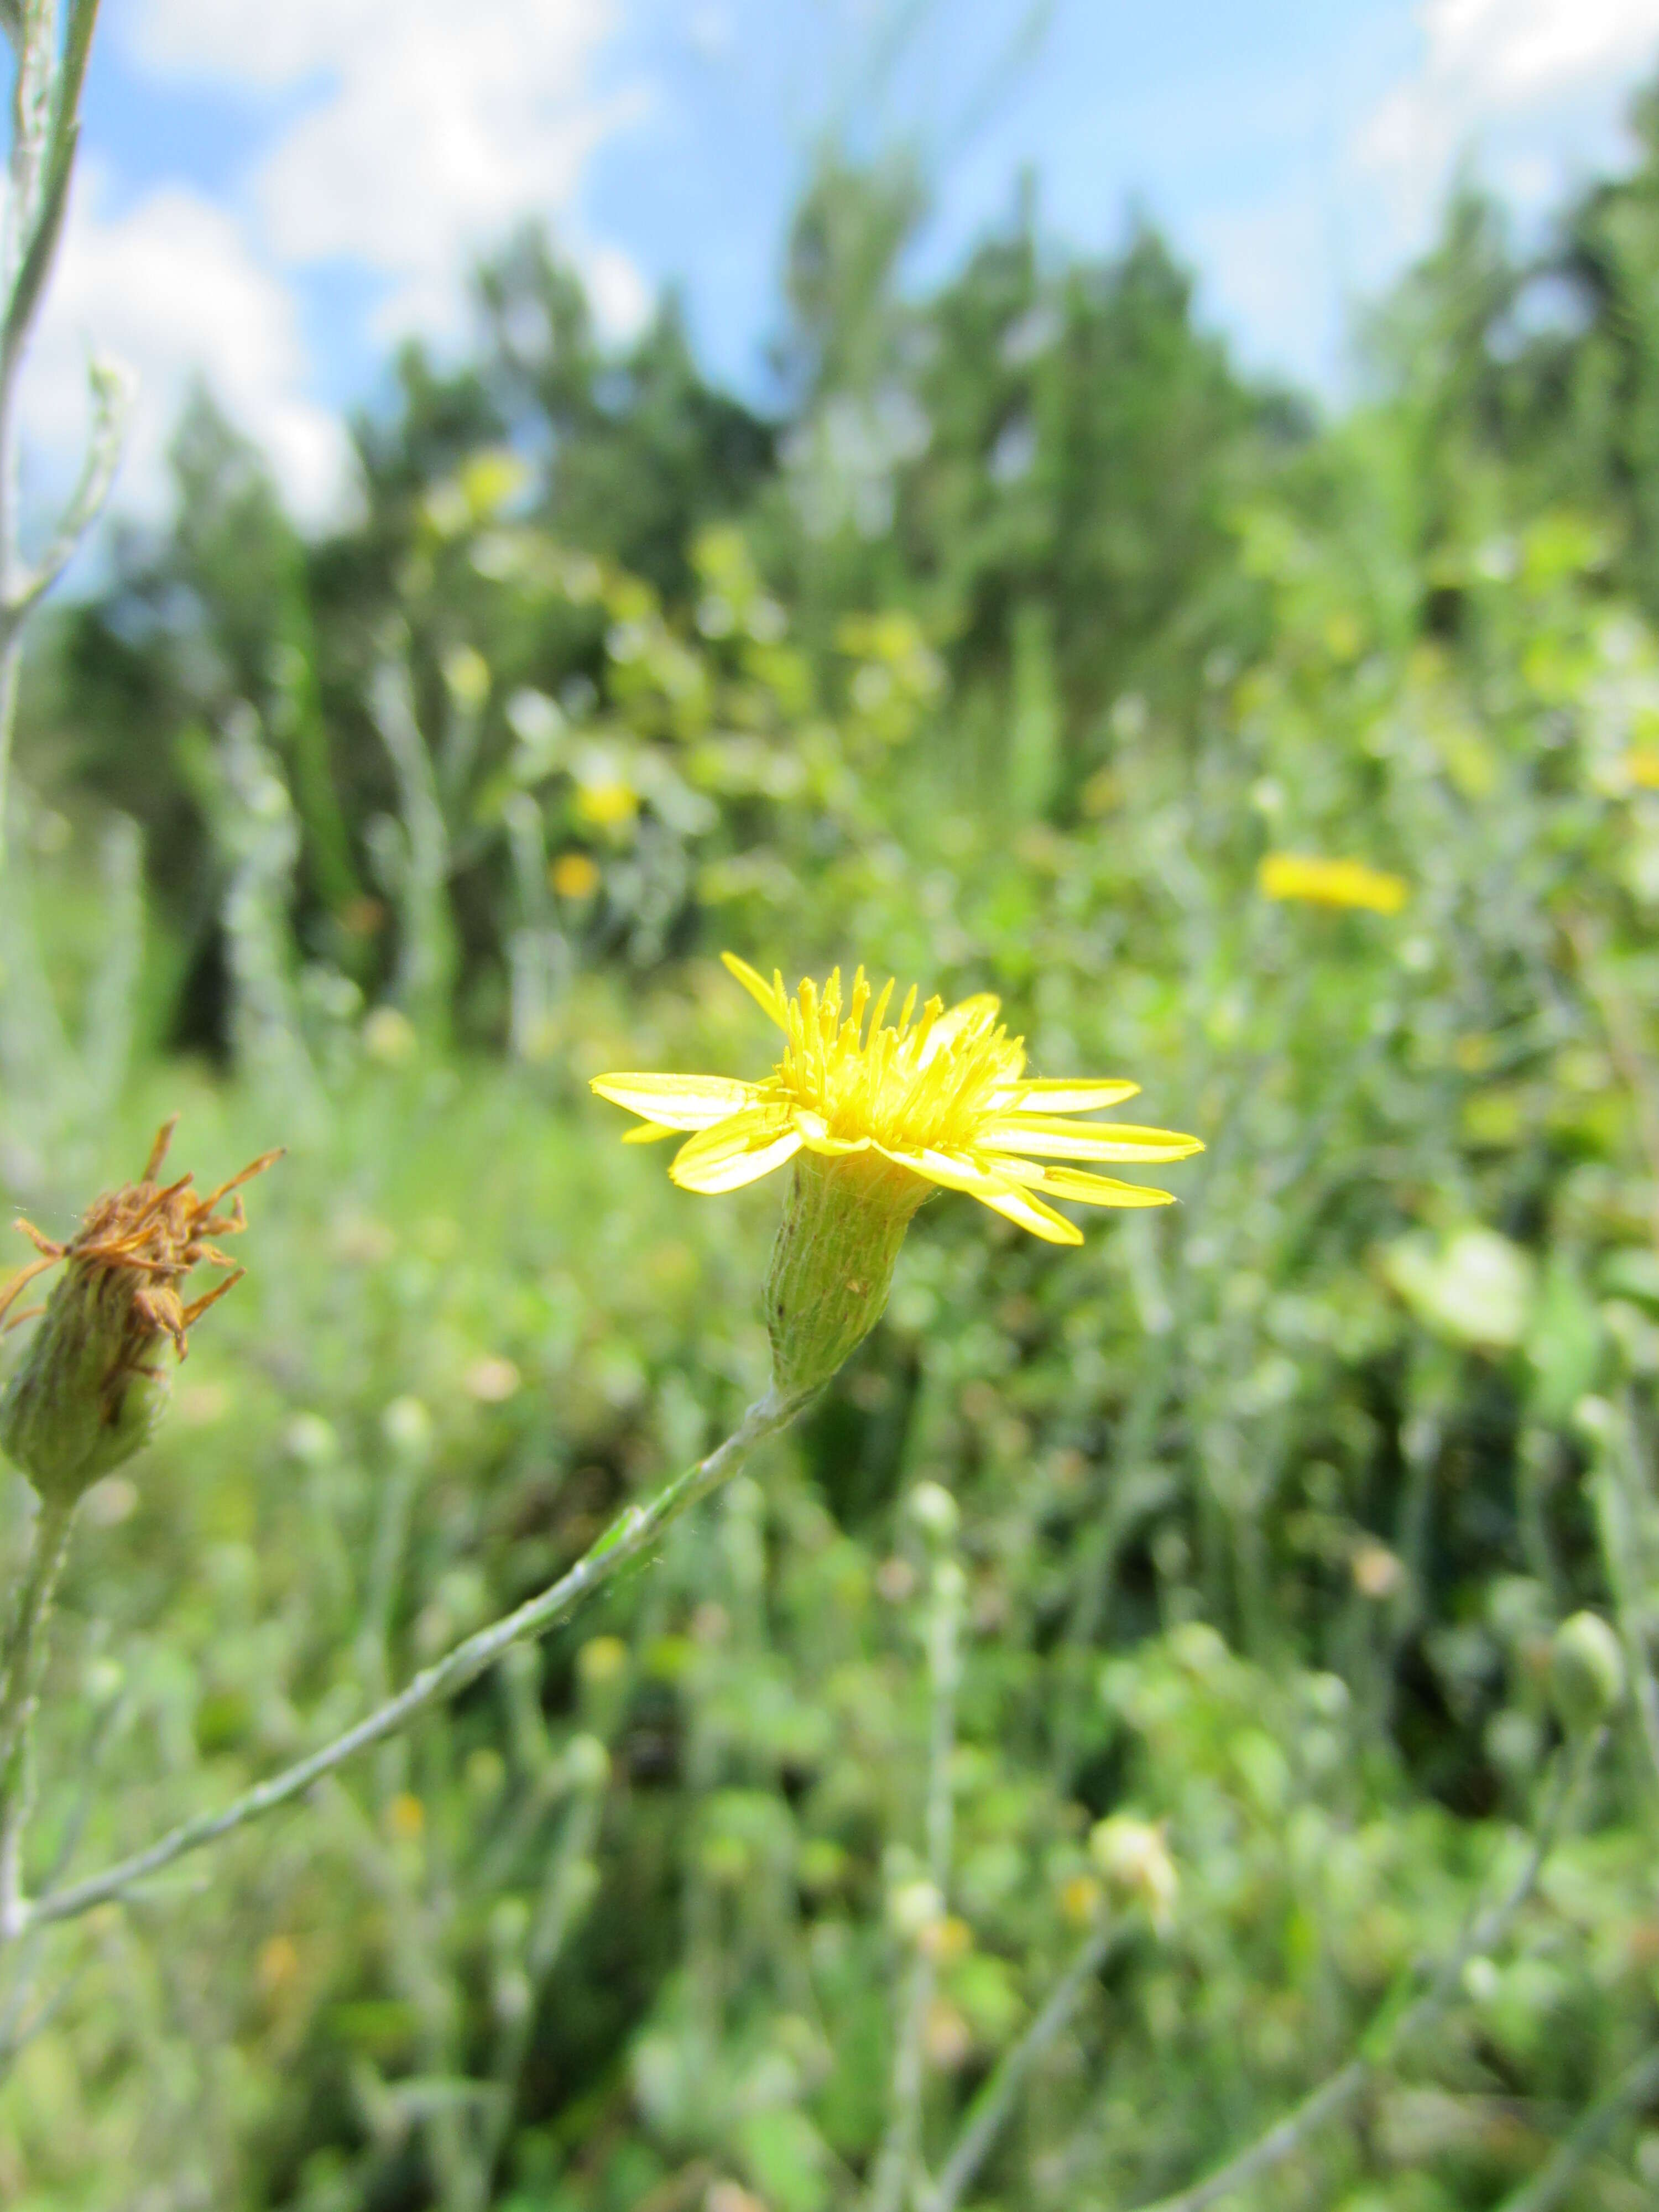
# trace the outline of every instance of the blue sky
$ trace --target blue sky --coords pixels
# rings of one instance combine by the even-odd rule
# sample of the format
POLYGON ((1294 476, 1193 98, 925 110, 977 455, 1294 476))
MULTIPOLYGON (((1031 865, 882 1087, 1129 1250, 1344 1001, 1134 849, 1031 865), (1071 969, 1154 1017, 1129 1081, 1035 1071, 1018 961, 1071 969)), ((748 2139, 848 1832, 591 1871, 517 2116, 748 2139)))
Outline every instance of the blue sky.
POLYGON ((106 0, 88 95, 84 162, 58 297, 33 374, 31 422, 46 456, 68 453, 80 431, 76 362, 96 343, 131 360, 144 388, 124 493, 141 507, 162 498, 165 429, 195 371, 270 453, 296 507, 323 514, 346 495, 343 408, 374 392, 392 341, 415 329, 451 345, 464 338, 467 260, 525 211, 548 215, 588 272, 607 326, 626 333, 666 283, 682 289, 703 359, 728 383, 763 394, 784 224, 817 142, 831 128, 856 149, 911 144, 933 181, 934 214, 914 258, 918 283, 949 267, 1032 170, 1046 227, 1079 248, 1109 249, 1135 204, 1162 223, 1200 274, 1202 311, 1249 361, 1340 393, 1348 313, 1423 242, 1455 161, 1470 155, 1528 221, 1576 179, 1620 156, 1620 118, 1632 88, 1659 60, 1659 0, 106 0))

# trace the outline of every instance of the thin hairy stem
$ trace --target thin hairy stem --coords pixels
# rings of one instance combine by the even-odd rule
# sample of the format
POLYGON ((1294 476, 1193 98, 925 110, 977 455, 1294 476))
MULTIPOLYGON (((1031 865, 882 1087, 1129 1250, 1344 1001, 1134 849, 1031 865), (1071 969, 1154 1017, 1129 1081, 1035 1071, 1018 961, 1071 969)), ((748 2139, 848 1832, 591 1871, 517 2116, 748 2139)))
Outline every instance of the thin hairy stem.
POLYGON ((1654 1782, 1659 1785, 1659 1684, 1653 1669, 1637 1566, 1643 1554, 1639 1516, 1641 1472, 1638 1462, 1634 1411, 1627 1393, 1613 1419, 1613 1426, 1591 1487, 1602 1559, 1629 1673, 1639 1730, 1654 1782))
POLYGON ((1555 2212, 1586 2163, 1601 2150, 1625 2116, 1638 2111, 1659 2094, 1659 2045, 1650 2048, 1580 2118, 1533 2179, 1505 2199, 1498 2212, 1555 2212))
POLYGON ((468 1686, 514 1645, 552 1629, 643 1553, 669 1524, 729 1479, 758 1444, 788 1424, 803 1403, 769 1394, 750 1408, 739 1427, 713 1452, 672 1480, 645 1506, 629 1506, 580 1560, 546 1589, 467 1638, 410 1681, 404 1689, 332 1741, 241 1796, 221 1810, 185 1821, 148 1847, 98 1874, 21 1905, 16 1925, 35 1925, 75 1917, 292 1801, 362 1751, 400 1731, 434 1705, 468 1686))
POLYGON ((1411 2042, 1437 2019, 1456 1993, 1468 1963, 1499 1942, 1534 1889, 1540 1873, 1580 1796, 1607 1737, 1605 1729, 1578 1740, 1558 1759, 1526 1858, 1510 1888, 1492 1905, 1474 1917, 1460 1941, 1437 1967, 1426 1990, 1401 2012, 1386 2004, 1362 2041, 1358 2052, 1252 2145, 1194 2187, 1137 2207, 1137 2212, 1200 2212, 1284 2161, 1322 2127, 1350 2111, 1370 2084, 1396 2063, 1411 2042))
MULTIPOLYGON (((926 1819, 928 1875, 942 1909, 948 1891, 953 1843, 953 1798, 950 1768, 955 1745, 963 1577, 956 1560, 947 1555, 934 1561, 926 1631, 930 1692, 930 1722, 926 1819)), ((906 1980, 895 2050, 890 2123, 875 2165, 868 2198, 869 2212, 899 2212, 915 2190, 920 2168, 927 2025, 937 1984, 934 1957, 924 1930, 915 1948, 906 1980)))
POLYGON ((596 1778, 594 1784, 581 1790, 568 1814, 557 1848, 552 1854, 530 1929, 523 1961, 525 1987, 518 2007, 503 2021, 491 2069, 495 2095, 482 2118, 472 2196, 474 2212, 484 2212, 492 2198, 495 2172, 507 2144, 539 2002, 568 1936, 592 1892, 591 1862, 603 1810, 603 1790, 596 1778))
POLYGON ((4 295, 0 306, 0 865, 4 859, 4 825, 25 620, 31 608, 55 579, 98 511, 112 482, 119 441, 118 410, 94 375, 94 412, 99 417, 87 468, 38 576, 29 576, 23 565, 18 529, 17 383, 20 371, 61 238, 79 135, 79 105, 100 0, 70 0, 63 12, 55 0, 21 9, 11 30, 15 53, 5 231, 0 251, 4 295))
POLYGON ((933 2187, 921 2199, 923 2212, 952 2212, 988 2158, 1031 2070, 1066 2025, 1085 1990, 1104 1963, 1121 1932, 1102 1916, 1018 2042, 1003 2057, 974 2102, 933 2187))
POLYGON ((71 1538, 76 1502, 46 1499, 40 1504, 32 1532, 29 1554, 17 1595, 5 1649, 3 1684, 0 1687, 0 1942, 15 1932, 22 1921, 21 1857, 30 1796, 30 1734, 46 1655, 47 1628, 52 1600, 71 1538))

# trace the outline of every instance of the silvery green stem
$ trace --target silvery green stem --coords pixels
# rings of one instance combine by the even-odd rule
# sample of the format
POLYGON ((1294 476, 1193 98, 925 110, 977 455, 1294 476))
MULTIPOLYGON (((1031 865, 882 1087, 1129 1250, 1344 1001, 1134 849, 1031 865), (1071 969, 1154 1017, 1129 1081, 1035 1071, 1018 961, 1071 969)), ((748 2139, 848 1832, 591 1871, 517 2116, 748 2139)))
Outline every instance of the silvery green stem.
MULTIPOLYGON (((943 1910, 949 1886, 953 1839, 953 1798, 950 1767, 955 1744, 957 1692, 960 1676, 959 1641, 963 1579, 957 1560, 947 1553, 933 1561, 926 1632, 931 1699, 926 1820, 928 1876, 943 1910)), ((891 2088, 891 2117, 874 2169, 868 2200, 869 2212, 899 2212, 915 2187, 921 2159, 926 2027, 937 1983, 934 1960, 924 1942, 918 1942, 908 1968, 896 2039, 891 2088)))
POLYGON ((0 313, 0 859, 3 859, 3 834, 24 624, 27 613, 58 574, 103 503, 118 454, 121 380, 113 372, 92 372, 94 430, 86 469, 45 557, 33 575, 23 568, 18 536, 17 380, 61 239, 78 138, 80 100, 100 0, 69 0, 66 16, 57 0, 10 0, 4 24, 15 46, 15 64, 0 313))
POLYGON ((1642 1533, 1638 1523, 1639 1470, 1636 1462, 1632 1414, 1628 1404, 1609 1410, 1600 1437, 1600 1464, 1590 1484, 1601 1550, 1630 1676, 1640 1734, 1654 1780, 1659 1784, 1659 1680, 1656 1680, 1649 1644, 1647 1624, 1638 1587, 1636 1568, 1643 1557, 1642 1533))
POLYGON ((48 1496, 41 1500, 33 1523, 29 1556, 19 1589, 5 1650, 3 1685, 0 1685, 0 1942, 21 1925, 21 1854, 29 1797, 29 1736, 46 1654, 46 1632, 53 1595, 69 1549, 77 1499, 48 1496))
POLYGON ((409 670, 402 659, 389 659, 380 668, 370 688, 370 711, 391 761, 398 787, 402 834, 395 866, 396 880, 386 886, 398 900, 401 935, 396 995, 404 1010, 422 1030, 441 1030, 447 1018, 455 962, 453 933, 446 901, 451 861, 448 831, 429 750, 417 720, 409 670))
POLYGON ((1584 2165, 1601 2149, 1622 2118, 1648 2104, 1659 2091, 1659 2045, 1649 2049, 1579 2120, 1532 2179, 1504 2199, 1498 2212, 1553 2212, 1572 2186, 1584 2165))
POLYGON ((932 2190, 921 2197, 922 2212, 952 2212, 975 2178, 1012 2110, 1014 2101, 1035 2064, 1066 2025, 1084 1992, 1102 1967, 1121 1931, 1103 1913, 1019 2041, 1004 2055, 972 2106, 962 2131, 932 2190))
POLYGON ((758 1444, 786 1425, 799 1407, 769 1393, 749 1409, 738 1428, 708 1456, 681 1474, 645 1506, 629 1506, 580 1561, 546 1589, 467 1638, 412 1679, 404 1689, 326 1745, 250 1790, 220 1811, 186 1820, 150 1846, 92 1876, 19 1906, 15 1926, 36 1925, 80 1915, 185 1856, 292 1801, 361 1752, 398 1732, 429 1708, 471 1683, 510 1648, 557 1625, 647 1549, 668 1525, 728 1480, 758 1444))
POLYGON ((1452 2000, 1471 1961, 1499 1942, 1528 1899, 1606 1741, 1606 1729, 1581 1737, 1559 1754, 1524 1863, 1507 1892, 1491 1907, 1476 1916, 1458 1943, 1439 1965, 1425 1992, 1401 2011, 1385 2004, 1355 2056, 1251 2146, 1192 2188, 1136 2208, 1136 2212, 1200 2212, 1284 2160, 1324 2124, 1345 2113, 1452 2000))
POLYGON ((596 1887, 592 1856, 598 1836, 604 1801, 604 1760, 599 1761, 599 1769, 582 1789, 568 1814, 556 1850, 551 1856, 531 1925, 523 1961, 523 1984, 517 2009, 502 2021, 492 2068, 496 2096, 484 2114, 474 2178, 474 2212, 483 2212, 491 2201, 495 2170, 506 2146, 539 2001, 569 1934, 596 1887))

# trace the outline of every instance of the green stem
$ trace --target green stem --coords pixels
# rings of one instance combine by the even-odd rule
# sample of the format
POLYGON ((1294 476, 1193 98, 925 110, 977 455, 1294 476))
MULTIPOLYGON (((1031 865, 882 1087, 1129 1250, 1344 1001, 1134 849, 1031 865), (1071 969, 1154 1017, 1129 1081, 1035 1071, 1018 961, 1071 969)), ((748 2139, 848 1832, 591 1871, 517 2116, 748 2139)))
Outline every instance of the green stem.
POLYGON ((28 1559, 18 1592, 5 1649, 3 1685, 0 1686, 0 1942, 21 1925, 21 1857, 22 1834, 29 1808, 28 1741, 46 1656, 46 1631, 53 1595, 68 1553, 78 1499, 46 1498, 40 1502, 33 1529, 28 1559))
POLYGON ((501 2029, 493 2069, 494 2098, 483 2119, 472 2197, 473 2212, 484 2212, 492 2199, 495 2172, 507 2141, 539 2004, 571 1929, 577 1921, 589 1892, 586 1875, 598 1836, 604 1803, 603 1786, 598 1784, 584 1790, 568 1814, 557 1849, 552 1856, 530 1931, 524 1958, 526 1988, 520 2008, 501 2029))
POLYGON ((1471 1922, 1461 1940, 1440 1963, 1425 1992, 1399 2012, 1385 2004, 1354 2057, 1247 2149, 1189 2189, 1138 2207, 1135 2212, 1198 2212, 1237 2191, 1291 2155, 1318 2130, 1351 2108, 1376 2079, 1393 2067, 1412 2041, 1436 2020, 1457 1992, 1469 1961, 1496 1947, 1530 1896, 1554 1844, 1567 1824, 1607 1736, 1604 1729, 1569 1746, 1557 1762, 1526 1859, 1507 1893, 1471 1922))
POLYGON ((1503 2202, 1498 2212, 1552 2212, 1570 2191, 1584 2165, 1600 2150, 1626 2114, 1640 2109, 1659 2093, 1659 2046, 1647 2051, 1577 2122, 1532 2179, 1503 2202))
MULTIPOLYGON (((943 1906, 948 1891, 953 1844, 953 1802, 951 1766, 956 1740, 956 1701, 960 1674, 959 1637, 963 1591, 961 1571, 949 1553, 934 1562, 927 1635, 931 1701, 926 1819, 928 1875, 943 1906)), ((869 2195, 869 2212, 899 2212, 915 2188, 921 2163, 927 2024, 936 1986, 935 1960, 924 1943, 917 1942, 906 1983, 894 2060, 890 2124, 876 2162, 869 2195)))
POLYGON ((668 1525, 730 1478, 758 1444, 787 1425, 805 1402, 771 1393, 750 1408, 738 1429, 707 1457, 680 1474, 645 1506, 629 1506, 581 1559, 548 1589, 479 1631, 413 1678, 404 1689, 331 1741, 245 1793, 222 1809, 187 1820, 143 1850, 100 1873, 19 1907, 15 1926, 33 1925, 74 1917, 123 1893, 136 1883, 301 1796, 362 1751, 403 1729, 426 1710, 469 1685, 514 1645, 552 1628, 649 1547, 668 1525))
POLYGON ((924 2212, 953 2212, 965 2191, 970 2186, 1012 2112, 1016 2098, 1036 2062, 1065 2027, 1082 1996, 1107 1959, 1121 1931, 1102 1916, 1022 2038, 1002 2058, 971 2106, 962 2131, 932 2191, 922 2197, 924 2212))

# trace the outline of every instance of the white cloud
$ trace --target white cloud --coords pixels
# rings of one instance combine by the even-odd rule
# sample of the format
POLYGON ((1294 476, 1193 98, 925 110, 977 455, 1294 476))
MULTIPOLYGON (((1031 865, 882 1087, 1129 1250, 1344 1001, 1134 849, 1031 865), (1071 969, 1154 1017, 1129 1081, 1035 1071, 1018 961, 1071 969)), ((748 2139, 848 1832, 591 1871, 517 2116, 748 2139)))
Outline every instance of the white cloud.
POLYGON ((113 354, 138 374, 138 393, 118 490, 122 506, 154 514, 166 506, 166 447, 192 376, 201 374, 233 420, 266 451, 294 512, 313 516, 335 507, 349 483, 349 447, 337 419, 305 397, 308 365, 293 297, 284 282, 259 264, 234 217, 185 188, 164 187, 118 213, 111 212, 106 179, 84 168, 77 183, 58 269, 24 377, 24 444, 41 457, 49 482, 58 483, 72 470, 88 427, 84 364, 91 350, 113 354))
POLYGON ((1419 0, 1423 54, 1417 71, 1380 100, 1362 130, 1356 149, 1362 167, 1391 185, 1401 230, 1417 233, 1439 200, 1451 165, 1468 149, 1480 149, 1505 183, 1521 184, 1535 205, 1557 194, 1578 165, 1610 148, 1628 90, 1659 58, 1659 0, 1419 0))
POLYGON ((589 155, 638 107, 627 97, 600 98, 592 89, 593 63, 617 21, 615 0, 146 0, 133 32, 137 56, 155 73, 278 94, 297 107, 252 166, 248 192, 266 247, 280 264, 298 268, 338 260, 359 263, 388 283, 376 320, 382 332, 454 329, 466 264, 527 212, 567 210, 589 155))
POLYGON ((1522 106, 1557 98, 1566 82, 1626 71, 1650 61, 1659 46, 1659 6, 1655 0, 1430 0, 1423 11, 1430 72, 1444 79, 1462 79, 1494 106, 1522 106))
POLYGON ((578 249, 577 256, 597 325, 603 337, 613 343, 624 343, 640 335, 649 319, 655 301, 653 293, 635 261, 621 249, 605 246, 578 249))
MULTIPOLYGON (((157 80, 240 95, 249 117, 247 155, 227 192, 213 200, 179 183, 122 202, 111 179, 82 164, 61 259, 27 378, 25 428, 44 487, 66 483, 85 439, 85 360, 92 349, 117 355, 138 372, 140 392, 116 498, 123 508, 156 514, 168 497, 166 448, 192 377, 200 376, 232 420, 265 450, 291 510, 310 519, 337 512, 353 483, 349 443, 336 415, 314 399, 319 369, 307 341, 298 287, 307 272, 342 263, 363 272, 365 311, 379 339, 415 330, 451 339, 463 328, 467 268, 526 213, 561 216, 569 238, 571 204, 586 161, 600 142, 638 111, 638 101, 594 93, 595 59, 617 26, 618 0, 135 0, 120 21, 130 62, 157 80)), ((580 236, 569 240, 589 281, 600 328, 615 338, 633 335, 648 315, 652 296, 637 267, 619 248, 580 236)))

